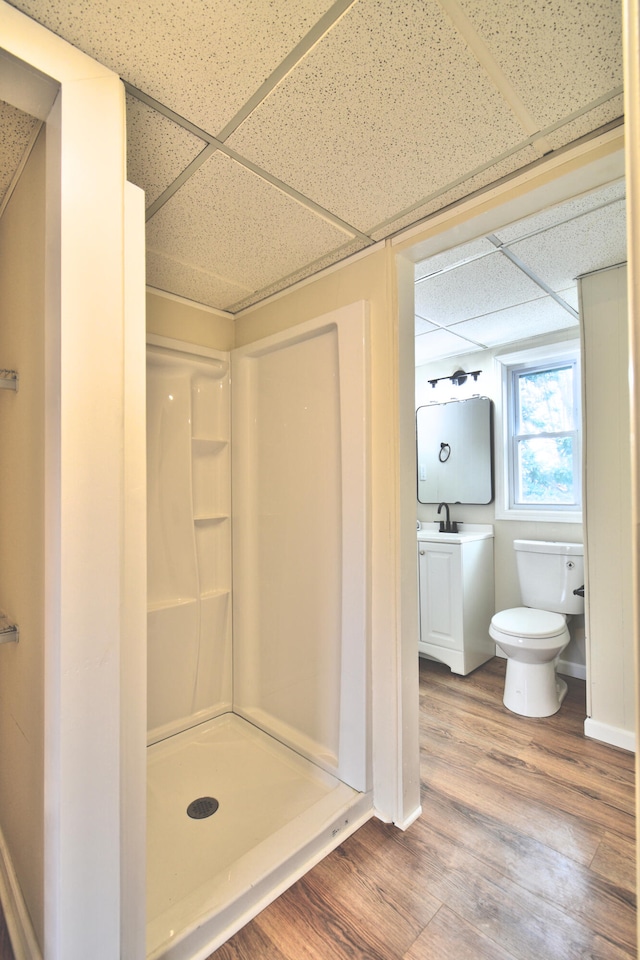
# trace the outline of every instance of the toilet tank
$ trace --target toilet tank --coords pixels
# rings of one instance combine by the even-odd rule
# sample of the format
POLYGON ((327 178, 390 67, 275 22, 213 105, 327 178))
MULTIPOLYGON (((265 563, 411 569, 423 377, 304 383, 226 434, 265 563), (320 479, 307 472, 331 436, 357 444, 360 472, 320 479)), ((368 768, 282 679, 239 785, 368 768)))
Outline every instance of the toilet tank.
POLYGON ((574 595, 573 591, 584 585, 584 550, 582 544, 573 543, 525 540, 515 540, 514 544, 522 603, 529 607, 567 614, 580 614, 584 612, 584 598, 574 595))

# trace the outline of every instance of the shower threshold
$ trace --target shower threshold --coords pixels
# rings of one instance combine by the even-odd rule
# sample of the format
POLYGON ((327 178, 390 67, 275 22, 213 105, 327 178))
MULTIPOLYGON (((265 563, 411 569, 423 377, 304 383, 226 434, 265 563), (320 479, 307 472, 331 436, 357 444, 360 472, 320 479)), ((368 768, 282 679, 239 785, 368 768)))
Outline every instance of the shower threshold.
POLYGON ((228 938, 372 815, 371 796, 355 791, 235 714, 229 713, 148 747, 147 874, 147 960, 204 960, 228 938))

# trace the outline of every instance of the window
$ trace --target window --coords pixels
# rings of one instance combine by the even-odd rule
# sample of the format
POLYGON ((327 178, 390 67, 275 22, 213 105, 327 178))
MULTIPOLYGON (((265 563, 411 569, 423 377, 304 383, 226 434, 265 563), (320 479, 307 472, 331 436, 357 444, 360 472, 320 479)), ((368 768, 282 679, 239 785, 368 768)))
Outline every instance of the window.
POLYGON ((505 516, 521 515, 537 519, 568 519, 579 522, 581 505, 581 449, 579 359, 576 345, 556 346, 556 352, 542 355, 540 349, 528 356, 524 354, 499 360, 503 366, 504 466, 504 487, 502 497, 505 516))

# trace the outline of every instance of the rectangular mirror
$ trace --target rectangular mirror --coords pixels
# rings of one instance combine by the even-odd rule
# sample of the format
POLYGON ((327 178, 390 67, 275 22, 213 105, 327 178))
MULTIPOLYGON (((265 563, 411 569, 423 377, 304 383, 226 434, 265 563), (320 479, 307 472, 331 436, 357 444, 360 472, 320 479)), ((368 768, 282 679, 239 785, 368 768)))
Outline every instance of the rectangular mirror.
POLYGON ((451 503, 486 504, 493 500, 492 442, 492 402, 487 397, 475 397, 467 400, 431 404, 417 408, 416 417, 418 482, 418 501, 423 504, 444 502, 451 503))

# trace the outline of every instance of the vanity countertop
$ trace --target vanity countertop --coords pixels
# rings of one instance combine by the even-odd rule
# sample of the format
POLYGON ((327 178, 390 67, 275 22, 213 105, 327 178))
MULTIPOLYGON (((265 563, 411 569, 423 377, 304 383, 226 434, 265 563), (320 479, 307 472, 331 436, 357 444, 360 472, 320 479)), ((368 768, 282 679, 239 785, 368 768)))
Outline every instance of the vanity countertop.
POLYGON ((425 521, 417 530, 417 541, 460 543, 493 538, 494 534, 493 526, 489 524, 467 524, 459 521, 461 528, 458 533, 442 533, 438 531, 438 523, 425 521))

